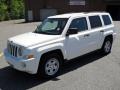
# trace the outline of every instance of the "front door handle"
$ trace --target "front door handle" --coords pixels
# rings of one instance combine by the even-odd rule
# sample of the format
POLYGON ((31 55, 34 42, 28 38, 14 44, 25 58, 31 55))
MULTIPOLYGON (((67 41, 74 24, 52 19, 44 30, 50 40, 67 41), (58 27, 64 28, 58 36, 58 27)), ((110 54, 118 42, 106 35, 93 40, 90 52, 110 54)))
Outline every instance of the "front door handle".
POLYGON ((84 37, 89 37, 91 35, 89 34, 85 34, 84 37))
POLYGON ((102 32, 104 32, 104 30, 99 31, 102 32))

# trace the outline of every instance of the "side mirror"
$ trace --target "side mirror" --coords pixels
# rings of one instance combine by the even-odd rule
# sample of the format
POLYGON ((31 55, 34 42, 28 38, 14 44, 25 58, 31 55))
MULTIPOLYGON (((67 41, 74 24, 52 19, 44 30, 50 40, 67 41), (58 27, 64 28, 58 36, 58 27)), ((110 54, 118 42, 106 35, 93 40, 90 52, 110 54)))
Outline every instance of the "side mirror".
POLYGON ((69 28, 66 35, 67 36, 74 34, 77 34, 78 33, 78 29, 76 28, 69 28))

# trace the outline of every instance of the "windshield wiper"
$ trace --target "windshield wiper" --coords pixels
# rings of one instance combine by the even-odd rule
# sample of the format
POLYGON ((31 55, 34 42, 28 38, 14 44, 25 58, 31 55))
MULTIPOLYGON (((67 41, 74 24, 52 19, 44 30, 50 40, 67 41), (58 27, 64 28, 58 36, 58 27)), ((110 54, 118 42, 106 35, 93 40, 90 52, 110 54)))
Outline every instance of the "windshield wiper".
POLYGON ((42 34, 53 35, 50 33, 45 32, 41 31, 43 32, 39 31, 41 32, 35 31, 33 32, 36 33, 42 34))

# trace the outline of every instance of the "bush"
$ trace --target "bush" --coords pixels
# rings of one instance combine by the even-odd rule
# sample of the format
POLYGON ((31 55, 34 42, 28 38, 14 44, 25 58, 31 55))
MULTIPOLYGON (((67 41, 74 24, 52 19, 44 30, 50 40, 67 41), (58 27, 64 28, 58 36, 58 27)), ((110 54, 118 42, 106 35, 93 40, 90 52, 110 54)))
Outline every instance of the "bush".
POLYGON ((0 0, 0 21, 12 19, 17 19, 24 18, 24 5, 23 0, 0 0))

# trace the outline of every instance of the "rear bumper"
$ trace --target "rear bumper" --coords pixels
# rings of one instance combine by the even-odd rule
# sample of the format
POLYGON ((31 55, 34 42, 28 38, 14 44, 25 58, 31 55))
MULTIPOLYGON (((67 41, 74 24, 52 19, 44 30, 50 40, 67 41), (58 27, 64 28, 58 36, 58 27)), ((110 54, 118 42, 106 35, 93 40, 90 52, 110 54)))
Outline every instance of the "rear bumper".
POLYGON ((34 58, 26 60, 22 59, 18 59, 14 57, 11 56, 7 51, 8 50, 4 50, 4 55, 7 62, 11 67, 17 70, 29 73, 30 74, 36 74, 37 72, 38 65, 36 61, 38 61, 34 58))
POLYGON ((116 33, 113 33, 113 41, 114 41, 116 37, 116 33))

